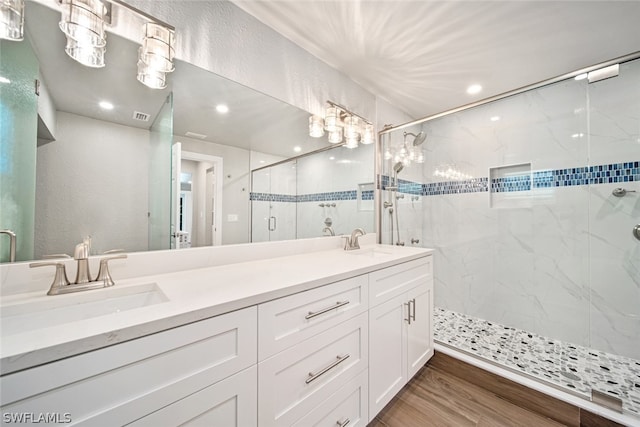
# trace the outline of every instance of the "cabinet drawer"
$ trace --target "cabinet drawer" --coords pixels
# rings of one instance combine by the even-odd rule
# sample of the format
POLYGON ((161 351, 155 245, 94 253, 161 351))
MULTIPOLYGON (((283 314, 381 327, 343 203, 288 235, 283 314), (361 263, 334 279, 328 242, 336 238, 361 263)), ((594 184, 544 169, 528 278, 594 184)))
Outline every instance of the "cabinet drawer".
POLYGON ((221 426, 228 427, 244 427, 257 426, 257 415, 256 406, 257 394, 255 386, 257 379, 257 370, 256 365, 221 381, 174 403, 128 425, 138 427, 176 426, 197 427, 221 426))
POLYGON ((366 311, 368 306, 368 279, 367 274, 282 298, 258 306, 259 332, 259 342, 258 346, 259 360, 263 360, 285 349, 334 326, 341 322, 366 311))
POLYGON ((257 309, 251 307, 80 355, 1 377, 2 412, 26 413, 69 412, 74 423, 85 422, 89 425, 121 425, 139 418, 256 363, 257 345, 257 309))
POLYGON ((347 426, 351 427, 366 426, 368 417, 367 415, 368 393, 367 383, 368 369, 364 371, 331 396, 303 418, 293 425, 295 427, 326 427, 347 426))
POLYGON ((289 426, 308 413, 367 367, 368 359, 368 317, 366 312, 342 323, 331 329, 302 342, 258 364, 258 412, 261 426, 289 426))
POLYGON ((397 265, 370 273, 369 278, 369 306, 373 307, 387 300, 403 293, 412 288, 432 279, 433 275, 433 269, 432 262, 433 258, 430 254, 429 256, 397 265))

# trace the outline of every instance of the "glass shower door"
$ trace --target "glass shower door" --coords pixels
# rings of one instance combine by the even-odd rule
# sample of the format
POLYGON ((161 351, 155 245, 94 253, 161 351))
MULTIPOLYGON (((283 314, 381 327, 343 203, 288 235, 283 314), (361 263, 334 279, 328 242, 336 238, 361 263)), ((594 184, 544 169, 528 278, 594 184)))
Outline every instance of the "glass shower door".
POLYGON ((292 161, 266 168, 252 171, 252 218, 251 241, 256 242, 296 239, 296 162, 292 161))
MULTIPOLYGON (((37 96, 35 92, 35 84, 38 74, 38 61, 27 39, 21 42, 0 40, 0 196, 0 229, 13 231, 17 235, 16 261, 34 259, 34 228, 37 130, 37 96)), ((9 262, 10 238, 4 232, 0 237, 0 262, 9 262)))
POLYGON ((170 249, 171 245, 172 181, 172 152, 173 130, 173 98, 170 93, 151 127, 150 139, 149 176, 148 250, 170 249))
POLYGON ((589 199, 590 295, 590 335, 591 347, 601 350, 609 354, 597 352, 592 356, 593 389, 609 397, 628 397, 622 401, 639 401, 633 412, 637 417, 640 413, 640 394, 637 386, 631 378, 637 376, 640 363, 640 241, 634 235, 633 230, 640 220, 640 60, 620 64, 619 76, 590 84, 588 89, 590 121, 590 165, 604 171, 604 182, 589 187, 589 199), (608 354, 622 357, 612 362, 608 354))

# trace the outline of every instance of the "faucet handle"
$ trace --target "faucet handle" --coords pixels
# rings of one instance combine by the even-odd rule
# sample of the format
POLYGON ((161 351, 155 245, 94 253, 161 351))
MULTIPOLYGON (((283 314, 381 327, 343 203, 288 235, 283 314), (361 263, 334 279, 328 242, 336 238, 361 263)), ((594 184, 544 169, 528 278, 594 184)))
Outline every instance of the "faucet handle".
POLYGON ((60 289, 71 284, 69 281, 66 274, 65 264, 60 262, 38 262, 29 264, 29 268, 34 268, 46 266, 56 266, 56 272, 53 281, 47 295, 56 295, 60 289))
POLYGON ((341 235, 343 236, 339 236, 343 239, 345 239, 344 248, 344 250, 349 250, 349 248, 351 244, 351 240, 350 236, 346 235, 341 235))
POLYGON ((95 280, 97 282, 103 282, 105 287, 113 286, 115 284, 110 274, 108 266, 108 261, 115 259, 123 259, 127 258, 127 254, 121 254, 100 259, 100 263, 99 270, 98 274, 95 280))

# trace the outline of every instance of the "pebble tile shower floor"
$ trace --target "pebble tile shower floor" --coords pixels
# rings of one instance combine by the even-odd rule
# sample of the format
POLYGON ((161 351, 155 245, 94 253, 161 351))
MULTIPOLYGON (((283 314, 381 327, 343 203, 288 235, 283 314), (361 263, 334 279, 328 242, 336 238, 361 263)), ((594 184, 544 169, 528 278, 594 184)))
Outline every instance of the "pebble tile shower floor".
POLYGON ((590 400, 592 389, 622 400, 623 411, 640 418, 640 361, 611 354, 551 339, 514 328, 440 308, 436 308, 434 322, 434 337, 436 341, 479 357, 488 361, 572 391, 590 400))

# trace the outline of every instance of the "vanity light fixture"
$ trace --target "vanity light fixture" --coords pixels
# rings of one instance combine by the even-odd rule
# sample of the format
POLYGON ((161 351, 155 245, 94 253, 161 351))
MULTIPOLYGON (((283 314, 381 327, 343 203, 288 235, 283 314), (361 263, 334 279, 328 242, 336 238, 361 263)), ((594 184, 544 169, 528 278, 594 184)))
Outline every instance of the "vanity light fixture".
POLYGON ((19 41, 23 40, 24 24, 24 0, 0 0, 0 39, 19 41))
POLYGON ((365 123, 362 137, 361 142, 361 143, 366 145, 371 144, 375 141, 375 134, 373 124, 367 123, 365 123))
POLYGON ((143 25, 143 31, 144 35, 142 45, 139 50, 138 73, 137 79, 142 83, 151 88, 156 89, 162 89, 166 87, 166 74, 171 72, 175 69, 173 61, 175 50, 175 31, 171 28, 165 26, 154 22, 148 22, 143 25))
POLYGON ((61 0, 61 20, 59 24, 60 29, 65 33, 67 40, 65 51, 71 58, 86 66, 99 68, 104 66, 104 56, 106 48, 105 18, 107 14, 107 6, 100 0, 61 0))

